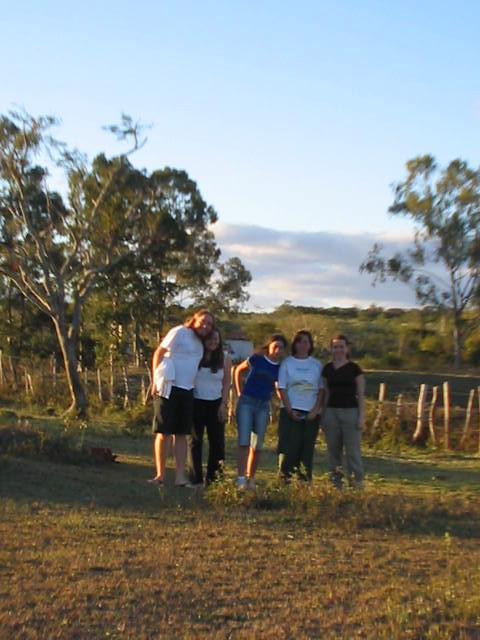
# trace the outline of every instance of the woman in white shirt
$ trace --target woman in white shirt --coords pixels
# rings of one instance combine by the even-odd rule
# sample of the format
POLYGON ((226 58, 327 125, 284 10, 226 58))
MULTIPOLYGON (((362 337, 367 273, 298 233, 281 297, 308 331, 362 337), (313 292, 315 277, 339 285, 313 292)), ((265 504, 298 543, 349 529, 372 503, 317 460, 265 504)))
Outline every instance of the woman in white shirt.
POLYGON ((322 364, 311 356, 314 346, 311 333, 305 329, 296 333, 292 341, 291 350, 292 355, 288 357, 281 363, 278 380, 278 387, 282 402, 279 420, 279 438, 277 451, 279 460, 279 468, 281 476, 288 480, 294 471, 303 479, 310 481, 312 477, 313 458, 315 444, 319 429, 319 419, 323 402, 322 364))
POLYGON ((185 474, 185 466, 187 451, 187 436, 191 433, 193 422, 193 390, 196 373, 203 354, 203 340, 213 331, 214 319, 209 310, 201 309, 183 325, 171 329, 153 354, 152 367, 152 378, 154 382, 152 389, 154 412, 152 431, 154 435, 154 454, 156 474, 149 482, 158 486, 163 486, 165 478, 167 452, 172 436, 175 436, 175 446, 176 474, 175 485, 181 487, 189 487, 185 474), (171 363, 164 363, 164 359, 170 359, 171 363))
POLYGON ((227 404, 231 381, 231 360, 229 355, 224 353, 221 337, 219 331, 214 329, 204 342, 204 354, 199 366, 195 380, 194 393, 194 427, 191 442, 191 458, 192 464, 190 478, 192 484, 203 484, 202 453, 204 431, 206 427, 209 446, 209 451, 206 476, 206 484, 211 483, 223 475, 223 469, 225 454, 225 423, 227 415, 227 404))

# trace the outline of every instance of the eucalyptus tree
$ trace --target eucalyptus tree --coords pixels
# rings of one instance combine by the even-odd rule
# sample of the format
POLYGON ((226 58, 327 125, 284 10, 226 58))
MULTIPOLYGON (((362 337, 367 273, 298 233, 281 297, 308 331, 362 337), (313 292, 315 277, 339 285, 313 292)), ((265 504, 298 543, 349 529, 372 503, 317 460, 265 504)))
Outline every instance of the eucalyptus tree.
MULTIPOLYGON (((143 315, 142 324, 146 322, 162 334, 166 311, 173 300, 195 299, 198 293, 208 288, 220 255, 211 227, 218 219, 217 213, 203 198, 197 184, 185 171, 167 167, 154 171, 149 177, 149 187, 153 196, 151 206, 138 233, 138 242, 146 249, 136 256, 133 277, 140 281, 131 288, 133 292, 142 302, 141 311, 143 315)), ((133 307, 140 310, 140 305, 133 307)))
POLYGON ((413 286, 419 302, 445 312, 451 319, 453 330, 454 362, 457 367, 461 364, 462 347, 465 337, 471 327, 478 323, 480 296, 480 172, 469 167, 465 161, 453 160, 445 169, 440 169, 432 155, 418 156, 406 163, 407 175, 404 181, 394 185, 394 201, 389 210, 390 214, 405 216, 411 219, 415 226, 415 238, 413 248, 386 258, 382 252, 382 246, 376 243, 359 269, 374 275, 374 283, 391 278, 413 286))
POLYGON ((0 118, 0 271, 21 293, 25 299, 49 316, 53 324, 63 358, 71 399, 70 411, 85 415, 88 403, 77 369, 77 343, 83 307, 101 276, 119 267, 132 251, 133 230, 138 226, 147 203, 145 198, 146 180, 143 173, 134 169, 127 157, 140 146, 138 127, 128 118, 123 118, 122 125, 112 129, 120 138, 133 140, 133 147, 125 154, 108 159, 102 153, 90 164, 79 154, 70 151, 49 134, 56 121, 50 117, 33 117, 25 113, 12 112, 0 118), (68 193, 65 198, 49 186, 49 164, 64 172, 68 193))
POLYGON ((158 340, 163 333, 171 311, 179 302, 207 306, 215 313, 236 312, 249 297, 246 289, 252 277, 237 256, 224 262, 220 262, 220 252, 212 232, 212 226, 217 218, 215 210, 205 202, 195 182, 185 172, 166 167, 149 175, 149 185, 156 195, 152 199, 152 205, 144 214, 143 222, 136 231, 138 235, 135 245, 143 248, 129 255, 127 268, 113 272, 102 278, 96 292, 87 306, 86 321, 90 334, 94 337, 98 361, 127 358, 128 345, 132 346, 138 363, 149 360, 148 336, 155 332, 158 340))
POLYGON ((209 308, 215 313, 238 313, 249 299, 247 288, 252 279, 250 271, 246 268, 238 257, 232 257, 222 263, 218 263, 210 288, 200 293, 197 298, 198 303, 209 308))
MULTIPOLYGON (((0 118, 0 274, 13 284, 25 299, 49 317, 53 324, 64 363, 71 400, 70 410, 82 415, 86 413, 88 401, 78 372, 78 341, 85 305, 95 291, 107 293, 113 307, 103 316, 122 323, 128 315, 139 326, 146 321, 161 330, 167 305, 182 294, 193 301, 211 286, 211 279, 219 265, 220 254, 211 227, 218 215, 203 199, 195 182, 183 171, 167 168, 150 173, 133 167, 128 157, 144 144, 141 127, 124 115, 120 125, 108 128, 121 140, 132 142, 130 149, 123 154, 109 158, 100 153, 90 162, 79 153, 70 150, 51 136, 50 131, 57 121, 50 117, 35 118, 25 113, 12 112, 0 118), (51 187, 51 167, 61 171, 65 179, 65 196, 51 187)), ((239 288, 234 294, 244 295, 239 288)))

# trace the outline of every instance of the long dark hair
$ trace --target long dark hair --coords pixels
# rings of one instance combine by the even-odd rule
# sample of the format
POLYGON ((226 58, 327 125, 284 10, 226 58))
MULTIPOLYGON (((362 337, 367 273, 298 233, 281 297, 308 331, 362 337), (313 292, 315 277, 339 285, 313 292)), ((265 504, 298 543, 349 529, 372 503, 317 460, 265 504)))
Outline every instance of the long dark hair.
POLYGON ((209 352, 209 356, 207 360, 207 352, 204 346, 204 351, 202 359, 199 364, 199 368, 202 367, 209 367, 212 373, 215 373, 224 366, 224 353, 222 339, 219 329, 214 328, 211 333, 204 341, 208 340, 213 334, 215 331, 218 335, 219 341, 218 347, 213 351, 209 352))
POLYGON ((279 341, 283 343, 285 349, 287 349, 288 345, 286 338, 280 333, 273 333, 268 339, 262 346, 260 350, 260 353, 266 355, 264 354, 268 353, 268 348, 270 344, 274 342, 279 341))

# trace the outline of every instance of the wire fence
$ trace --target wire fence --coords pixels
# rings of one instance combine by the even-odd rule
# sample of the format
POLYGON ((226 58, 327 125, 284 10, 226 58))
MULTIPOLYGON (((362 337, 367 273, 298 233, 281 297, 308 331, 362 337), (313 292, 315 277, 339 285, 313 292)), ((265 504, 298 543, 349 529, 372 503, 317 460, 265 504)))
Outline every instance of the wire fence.
MULTIPOLYGON (((367 401, 365 437, 372 441, 386 437, 391 439, 400 438, 417 445, 429 444, 437 449, 467 451, 480 454, 480 385, 470 387, 465 403, 464 395, 452 394, 452 382, 446 381, 437 385, 419 383, 417 399, 412 399, 412 393, 397 393, 397 386, 392 397, 387 383, 381 381, 374 396, 370 384, 370 396, 367 401), (452 402, 452 397, 460 398, 460 402, 452 402)), ((70 397, 65 372, 55 356, 27 360, 5 355, 0 349, 0 399, 14 396, 17 401, 33 402, 42 406, 68 405, 70 397)), ((132 357, 116 361, 112 359, 103 367, 92 368, 82 367, 78 372, 90 401, 99 404, 111 404, 126 409, 135 405, 147 405, 151 395, 151 371, 148 361, 140 362, 132 357)), ((230 393, 228 412, 229 421, 233 421, 237 399, 232 385, 230 393)), ((276 398, 272 401, 271 414, 272 423, 278 420, 279 403, 276 398)))

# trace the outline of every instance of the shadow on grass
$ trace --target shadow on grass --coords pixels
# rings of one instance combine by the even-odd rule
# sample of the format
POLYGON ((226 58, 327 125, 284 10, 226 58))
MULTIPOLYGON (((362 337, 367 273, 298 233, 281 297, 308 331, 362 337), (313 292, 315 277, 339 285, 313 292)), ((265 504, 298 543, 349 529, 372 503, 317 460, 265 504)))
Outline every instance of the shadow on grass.
POLYGON ((340 493, 331 488, 326 480, 316 482, 312 488, 299 485, 283 487, 271 482, 261 483, 257 494, 238 495, 231 482, 222 483, 206 491, 174 488, 172 472, 165 488, 158 490, 145 482, 145 465, 130 461, 124 465, 113 465, 97 468, 55 464, 30 460, 2 459, 1 495, 18 505, 34 510, 42 506, 71 510, 112 511, 125 514, 142 514, 152 517, 174 517, 187 521, 197 513, 210 514, 221 519, 263 518, 265 526, 270 522, 273 527, 297 527, 305 529, 341 528, 345 532, 354 532, 366 529, 441 537, 448 535, 466 539, 480 539, 480 501, 464 496, 416 496, 399 491, 386 493, 373 486, 362 492, 347 491, 340 493))
POLYGON ((453 490, 468 489, 480 492, 480 460, 469 457, 455 457, 433 456, 429 458, 425 456, 420 460, 399 458, 392 456, 369 454, 365 456, 365 466, 368 474, 374 480, 382 479, 432 488, 453 490))
POLYGON ((168 470, 165 488, 160 489, 149 484, 147 480, 152 477, 152 469, 141 460, 121 458, 120 464, 86 465, 60 464, 38 459, 2 457, 0 464, 0 494, 3 499, 9 499, 21 505, 40 503, 50 506, 78 507, 136 512, 158 513, 166 508, 198 508, 203 501, 200 492, 174 486, 173 470, 168 470))
POLYGON ((229 437, 227 445, 227 470, 231 479, 207 491, 174 488, 173 468, 168 469, 166 487, 159 489, 146 482, 152 475, 151 438, 133 439, 122 437, 94 444, 110 445, 119 456, 120 464, 80 465, 53 463, 45 459, 0 457, 0 496, 26 508, 44 505, 54 508, 69 509, 113 510, 120 513, 143 513, 155 517, 167 511, 186 518, 195 512, 216 512, 232 518, 244 517, 248 513, 273 515, 272 525, 279 526, 286 522, 301 527, 337 527, 354 530, 365 528, 440 536, 449 535, 464 538, 480 538, 480 470, 472 459, 424 456, 417 460, 369 453, 365 457, 365 465, 370 478, 365 491, 340 493, 332 490, 326 478, 326 452, 322 447, 317 450, 314 487, 280 487, 276 481, 276 454, 271 446, 264 451, 259 474, 259 490, 257 495, 238 496, 233 485, 235 458, 235 441, 229 437))
MULTIPOLYGON (((367 480, 376 483, 386 482, 395 484, 416 486, 420 489, 429 489, 454 491, 461 490, 471 490, 480 493, 480 458, 475 456, 431 453, 418 453, 414 450, 398 455, 368 450, 363 455, 363 459, 367 480)), ((314 464, 314 477, 322 476, 328 472, 327 452, 324 447, 317 446, 314 464)), ((277 459, 274 449, 271 447, 264 452, 261 467, 276 473, 277 459)))

